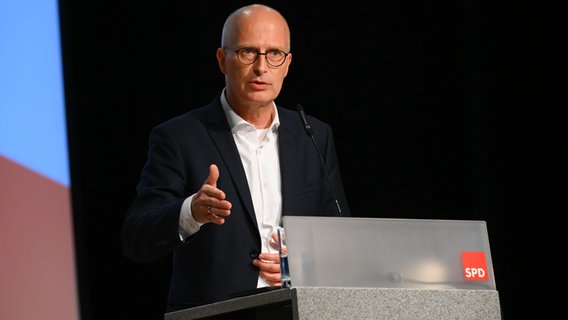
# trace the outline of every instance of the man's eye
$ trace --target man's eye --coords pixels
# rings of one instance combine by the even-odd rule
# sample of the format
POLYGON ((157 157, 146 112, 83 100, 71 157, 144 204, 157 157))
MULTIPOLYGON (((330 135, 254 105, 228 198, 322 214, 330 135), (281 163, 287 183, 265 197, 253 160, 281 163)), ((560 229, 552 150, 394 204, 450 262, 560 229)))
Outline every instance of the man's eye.
POLYGON ((268 51, 268 53, 269 55, 277 57, 282 55, 282 52, 279 50, 272 50, 268 51))

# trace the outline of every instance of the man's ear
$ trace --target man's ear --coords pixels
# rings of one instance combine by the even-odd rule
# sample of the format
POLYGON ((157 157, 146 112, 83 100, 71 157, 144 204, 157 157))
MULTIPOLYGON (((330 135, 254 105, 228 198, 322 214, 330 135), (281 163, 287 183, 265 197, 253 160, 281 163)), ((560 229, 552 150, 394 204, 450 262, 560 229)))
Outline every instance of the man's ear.
POLYGON ((226 74, 226 67, 225 63, 226 51, 222 48, 218 48, 216 54, 217 59, 220 70, 223 74, 226 74))

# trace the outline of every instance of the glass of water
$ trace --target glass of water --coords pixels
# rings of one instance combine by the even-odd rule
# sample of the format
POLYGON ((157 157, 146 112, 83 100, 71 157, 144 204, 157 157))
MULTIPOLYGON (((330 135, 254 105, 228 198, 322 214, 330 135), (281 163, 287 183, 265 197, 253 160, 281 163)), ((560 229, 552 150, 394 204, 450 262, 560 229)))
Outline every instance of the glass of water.
POLYGON ((290 275, 288 262, 288 258, 286 244, 286 236, 284 230, 284 228, 279 226, 272 234, 268 239, 268 243, 269 249, 277 250, 280 258, 281 276, 281 287, 291 287, 290 275))

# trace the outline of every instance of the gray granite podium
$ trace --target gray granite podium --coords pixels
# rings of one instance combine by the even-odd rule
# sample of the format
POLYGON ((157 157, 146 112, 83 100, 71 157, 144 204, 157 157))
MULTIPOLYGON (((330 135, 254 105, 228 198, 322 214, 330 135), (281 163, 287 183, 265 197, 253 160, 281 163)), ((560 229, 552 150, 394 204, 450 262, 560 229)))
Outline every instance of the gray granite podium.
POLYGON ((438 290, 405 288, 401 289, 385 288, 310 288, 306 287, 296 288, 292 287, 261 293, 188 309, 172 312, 165 315, 165 320, 213 319, 268 319, 313 320, 396 319, 461 319, 466 320, 501 319, 499 296, 497 290, 476 290, 444 289, 438 290))
POLYGON ((483 320, 501 319, 499 295, 496 288, 485 221, 395 219, 327 217, 283 216, 291 287, 274 289, 228 300, 165 314, 165 320, 214 319, 326 320, 381 319, 397 320, 401 319, 446 319, 483 320))

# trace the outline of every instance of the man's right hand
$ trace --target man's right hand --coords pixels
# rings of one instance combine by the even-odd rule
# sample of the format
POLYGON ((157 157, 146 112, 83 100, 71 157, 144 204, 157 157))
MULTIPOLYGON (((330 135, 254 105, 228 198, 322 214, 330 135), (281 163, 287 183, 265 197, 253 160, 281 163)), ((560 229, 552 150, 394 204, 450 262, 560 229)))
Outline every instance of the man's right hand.
POLYGON ((195 220, 200 223, 207 223, 211 222, 217 224, 223 224, 225 221, 225 217, 228 217, 231 213, 232 204, 227 200, 225 200, 226 195, 223 191, 217 188, 217 181, 219 177, 219 171, 216 165, 212 164, 209 169, 210 170, 209 175, 202 187, 195 195, 192 200, 191 207, 192 213, 195 220))

